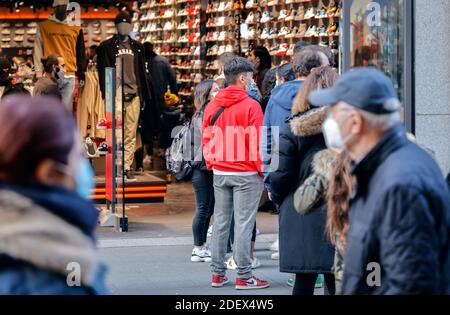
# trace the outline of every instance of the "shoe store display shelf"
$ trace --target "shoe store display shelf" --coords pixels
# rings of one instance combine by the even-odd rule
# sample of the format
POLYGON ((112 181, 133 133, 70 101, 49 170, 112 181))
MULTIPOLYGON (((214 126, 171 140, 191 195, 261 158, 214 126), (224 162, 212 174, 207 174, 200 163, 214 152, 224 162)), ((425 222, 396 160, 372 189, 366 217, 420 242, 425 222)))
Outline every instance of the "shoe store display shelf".
POLYGON ((262 0, 248 0, 245 4, 244 17, 244 23, 247 24, 247 29, 241 34, 243 46, 248 45, 248 47, 260 45, 267 47, 269 51, 274 58, 274 63, 277 65, 286 61, 287 57, 292 56, 295 42, 301 40, 328 47, 336 52, 336 46, 339 41, 340 32, 339 27, 341 12, 341 5, 340 1, 334 0, 274 0, 270 1, 262 0))

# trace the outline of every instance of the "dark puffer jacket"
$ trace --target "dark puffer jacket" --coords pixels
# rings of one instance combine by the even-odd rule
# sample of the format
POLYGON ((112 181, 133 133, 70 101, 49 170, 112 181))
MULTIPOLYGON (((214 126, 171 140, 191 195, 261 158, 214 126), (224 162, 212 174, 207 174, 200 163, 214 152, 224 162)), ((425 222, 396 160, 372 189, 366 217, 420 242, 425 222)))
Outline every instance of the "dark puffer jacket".
POLYGON ((344 275, 343 294, 450 294, 450 198, 448 189, 441 171, 429 154, 407 139, 403 126, 396 126, 389 131, 379 143, 360 163, 355 166, 353 172, 357 180, 357 186, 350 204, 350 229, 347 236, 344 275), (370 263, 377 263, 380 271, 380 286, 369 286, 367 279, 375 279, 376 266, 369 266, 370 263))
POLYGON ((329 242, 325 233, 326 213, 326 208, 324 204, 319 205, 309 213, 305 215, 298 214, 294 207, 293 197, 296 190, 312 173, 314 156, 320 151, 324 150, 326 147, 322 133, 321 126, 325 118, 325 109, 310 111, 302 115, 293 118, 281 129, 279 153, 273 151, 272 162, 279 158, 279 166, 277 170, 269 174, 270 186, 273 196, 274 202, 280 206, 279 225, 280 271, 290 273, 330 273, 333 264, 334 250, 329 242))

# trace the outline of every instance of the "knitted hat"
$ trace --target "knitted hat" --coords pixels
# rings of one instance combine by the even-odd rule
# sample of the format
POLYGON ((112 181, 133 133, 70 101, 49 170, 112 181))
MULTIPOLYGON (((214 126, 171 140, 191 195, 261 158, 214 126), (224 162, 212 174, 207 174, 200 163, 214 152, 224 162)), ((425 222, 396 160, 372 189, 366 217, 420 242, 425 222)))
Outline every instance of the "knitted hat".
POLYGON ((131 16, 128 14, 124 12, 120 12, 116 17, 114 21, 115 25, 122 23, 127 23, 131 24, 132 20, 131 16))

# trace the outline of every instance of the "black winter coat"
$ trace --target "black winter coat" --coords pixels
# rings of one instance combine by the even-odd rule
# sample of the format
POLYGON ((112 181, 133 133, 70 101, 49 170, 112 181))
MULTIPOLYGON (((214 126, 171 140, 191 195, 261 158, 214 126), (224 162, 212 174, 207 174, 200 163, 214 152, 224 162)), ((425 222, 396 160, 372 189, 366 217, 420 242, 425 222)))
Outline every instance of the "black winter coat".
MULTIPOLYGON (((131 46, 137 58, 135 58, 135 65, 139 94, 141 102, 140 129, 142 140, 144 144, 151 143, 152 140, 157 131, 159 123, 159 112, 154 93, 153 80, 146 70, 145 55, 144 48, 142 44, 130 38, 129 39, 131 46)), ((105 69, 108 67, 115 67, 116 57, 118 50, 119 37, 117 35, 104 41, 100 44, 97 50, 97 66, 99 74, 99 78, 100 88, 104 99, 105 97, 105 69)))
POLYGON ((404 128, 398 125, 389 131, 375 148, 358 164, 354 168, 353 172, 357 180, 357 186, 350 204, 350 229, 347 236, 344 273, 343 294, 450 294, 450 195, 442 173, 433 159, 423 150, 406 138, 404 128), (377 263, 380 270, 380 286, 369 286, 366 279, 375 279, 377 267, 367 265, 371 263, 377 263))
MULTIPOLYGON (((331 273, 334 255, 334 249, 329 242, 325 233, 326 215, 326 206, 322 205, 305 215, 301 215, 296 212, 293 202, 293 196, 296 190, 312 172, 312 166, 314 155, 326 147, 322 133, 321 126, 325 118, 325 113, 324 109, 310 111, 289 121, 280 131, 279 166, 277 170, 269 175, 271 189, 274 202, 280 206, 279 227, 280 271, 288 273, 331 273)), ((272 155, 272 165, 278 154, 272 155)))

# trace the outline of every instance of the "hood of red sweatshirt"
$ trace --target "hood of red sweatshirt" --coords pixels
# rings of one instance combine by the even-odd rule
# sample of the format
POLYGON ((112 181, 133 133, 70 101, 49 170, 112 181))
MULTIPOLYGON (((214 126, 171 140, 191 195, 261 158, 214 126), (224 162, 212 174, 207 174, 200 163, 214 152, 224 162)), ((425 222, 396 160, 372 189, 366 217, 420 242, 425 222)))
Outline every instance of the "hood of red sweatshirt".
POLYGON ((216 96, 214 100, 219 104, 224 107, 227 108, 239 103, 249 97, 247 91, 244 90, 238 87, 232 86, 231 86, 224 89, 221 89, 216 96))

